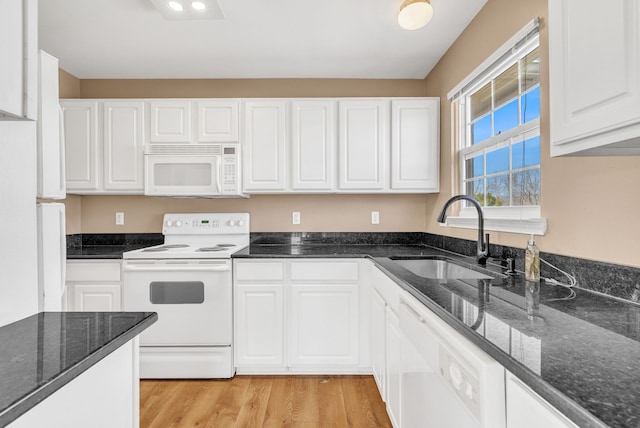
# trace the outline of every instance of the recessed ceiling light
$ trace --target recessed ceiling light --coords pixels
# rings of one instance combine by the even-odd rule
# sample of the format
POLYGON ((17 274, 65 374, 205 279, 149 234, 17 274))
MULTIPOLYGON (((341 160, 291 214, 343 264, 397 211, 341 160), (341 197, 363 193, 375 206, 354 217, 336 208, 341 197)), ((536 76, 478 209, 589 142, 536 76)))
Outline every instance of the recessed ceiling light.
POLYGON ((175 11, 180 12, 182 12, 184 9, 182 4, 176 1, 169 1, 168 4, 169 8, 170 8, 175 11))
POLYGON ((203 11, 207 9, 206 4, 200 1, 193 1, 191 4, 191 6, 194 10, 199 11, 203 11))

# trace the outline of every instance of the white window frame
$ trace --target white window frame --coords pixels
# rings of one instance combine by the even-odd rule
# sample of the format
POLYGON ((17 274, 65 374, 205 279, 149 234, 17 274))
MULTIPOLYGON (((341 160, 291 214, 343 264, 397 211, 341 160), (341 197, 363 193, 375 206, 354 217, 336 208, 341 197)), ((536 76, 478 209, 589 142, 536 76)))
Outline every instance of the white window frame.
MULTIPOLYGON (((466 97, 478 90, 514 64, 518 60, 539 46, 539 20, 537 17, 518 32, 453 89, 448 93, 448 100, 457 101, 460 109, 459 114, 452 115, 457 121, 457 141, 452 141, 458 148, 457 152, 459 160, 460 186, 460 193, 464 194, 466 190, 464 186, 464 154, 484 151, 488 146, 495 147, 496 143, 507 140, 522 133, 539 132, 540 118, 525 123, 512 132, 508 131, 472 146, 466 146, 468 126, 469 108, 465 103, 466 97)), ((540 214, 540 205, 534 206, 521 206, 483 207, 486 230, 541 235, 545 234, 547 227, 546 219, 542 218, 540 214)), ((458 216, 448 216, 446 225, 463 228, 477 228, 477 210, 472 207, 461 207, 458 216)))

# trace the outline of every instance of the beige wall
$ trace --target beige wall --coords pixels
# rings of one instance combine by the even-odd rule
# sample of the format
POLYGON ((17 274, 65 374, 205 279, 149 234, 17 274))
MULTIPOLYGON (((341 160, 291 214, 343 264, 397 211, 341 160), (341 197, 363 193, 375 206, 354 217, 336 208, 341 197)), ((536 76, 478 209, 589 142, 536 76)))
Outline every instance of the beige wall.
MULTIPOLYGON (((450 124, 450 105, 446 99, 446 93, 530 20, 537 16, 541 17, 541 72, 542 212, 548 221, 548 233, 537 240, 543 251, 640 267, 640 233, 635 223, 635 213, 640 211, 640 198, 632 196, 640 181, 640 158, 549 158, 548 70, 544 65, 548 59, 547 26, 547 0, 490 0, 424 81, 408 80, 295 79, 207 80, 81 80, 79 96, 76 81, 69 77, 69 89, 61 77, 61 96, 66 97, 99 98, 156 97, 242 97, 441 96, 441 193, 437 195, 357 196, 335 195, 313 196, 255 196, 248 200, 203 200, 92 196, 76 197, 67 212, 71 212, 69 229, 85 232, 159 232, 161 214, 170 211, 251 211, 253 231, 424 231, 471 239, 476 237, 475 231, 440 227, 434 219, 445 200, 458 191, 452 188, 452 150, 450 124), (302 211, 302 223, 299 227, 290 224, 290 211, 302 211), (381 225, 369 225, 370 210, 381 211, 381 225), (125 211, 125 226, 114 226, 115 211, 125 211)), ((523 235, 492 232, 492 242, 524 248, 527 237, 523 235)))
MULTIPOLYGON (((435 221, 439 209, 452 192, 452 155, 450 103, 446 99, 446 94, 516 32, 537 15, 542 19, 540 32, 541 68, 541 172, 542 214, 548 220, 548 230, 546 235, 537 239, 540 250, 567 255, 640 267, 640 233, 637 223, 637 214, 640 210, 640 198, 635 190, 640 183, 640 157, 549 158, 548 54, 547 0, 490 0, 424 81, 426 96, 441 96, 441 194, 426 197, 427 218, 425 231, 475 240, 475 231, 439 227, 435 221)), ((492 232, 492 242, 521 247, 526 245, 526 237, 522 235, 492 232)))

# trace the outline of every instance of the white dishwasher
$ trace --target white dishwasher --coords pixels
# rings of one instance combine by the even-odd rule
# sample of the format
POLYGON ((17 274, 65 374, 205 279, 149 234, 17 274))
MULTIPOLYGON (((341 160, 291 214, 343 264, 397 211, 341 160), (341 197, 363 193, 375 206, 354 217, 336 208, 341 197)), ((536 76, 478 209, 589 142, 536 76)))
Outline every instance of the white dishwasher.
POLYGON ((502 366, 458 333, 408 293, 401 294, 399 316, 401 330, 403 334, 402 344, 401 385, 402 395, 400 425, 404 428, 504 428, 506 424, 505 417, 505 372, 502 366))

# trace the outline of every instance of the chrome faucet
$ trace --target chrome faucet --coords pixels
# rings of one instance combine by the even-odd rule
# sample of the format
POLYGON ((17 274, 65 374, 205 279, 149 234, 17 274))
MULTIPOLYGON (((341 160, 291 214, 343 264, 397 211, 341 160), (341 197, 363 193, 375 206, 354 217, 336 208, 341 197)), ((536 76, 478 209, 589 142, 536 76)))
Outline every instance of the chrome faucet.
POLYGON ((447 217, 446 212, 447 208, 454 202, 461 200, 466 200, 472 203, 475 207, 478 213, 478 231, 477 250, 476 259, 479 264, 486 264, 486 261, 489 256, 489 234, 484 235, 484 219, 481 205, 472 197, 467 195, 456 195, 449 199, 444 205, 437 219, 438 223, 445 223, 447 217))

